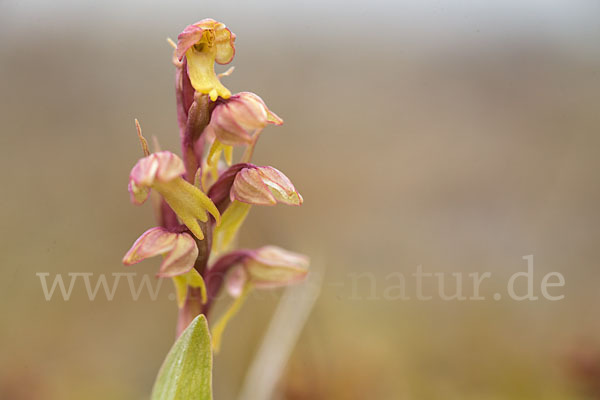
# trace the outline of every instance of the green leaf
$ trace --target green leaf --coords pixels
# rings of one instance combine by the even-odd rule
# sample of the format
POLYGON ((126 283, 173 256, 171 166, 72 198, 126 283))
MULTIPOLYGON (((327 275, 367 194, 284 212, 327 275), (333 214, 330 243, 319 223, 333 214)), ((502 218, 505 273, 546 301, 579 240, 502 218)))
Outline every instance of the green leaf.
POLYGON ((181 335, 170 350, 158 374, 152 393, 151 400, 212 400, 212 361, 211 340, 205 315, 198 315, 181 335))

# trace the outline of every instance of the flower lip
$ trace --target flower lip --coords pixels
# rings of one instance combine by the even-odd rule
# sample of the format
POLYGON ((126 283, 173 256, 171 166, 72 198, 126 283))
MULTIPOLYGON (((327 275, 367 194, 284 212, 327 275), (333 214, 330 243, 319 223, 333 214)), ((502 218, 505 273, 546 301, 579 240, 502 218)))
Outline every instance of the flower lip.
POLYGON ((235 43, 236 35, 229 30, 223 23, 218 22, 210 18, 208 18, 187 26, 178 36, 178 41, 176 51, 177 58, 181 61, 187 51, 194 46, 198 44, 203 38, 205 32, 209 32, 207 39, 210 45, 215 44, 217 48, 217 53, 215 61, 220 64, 228 64, 234 58, 235 52, 235 43))
POLYGON ((133 265, 147 258, 159 255, 165 256, 157 276, 162 277, 171 277, 183 274, 192 269, 198 255, 198 249, 195 241, 191 235, 186 232, 173 232, 161 227, 154 227, 143 233, 135 242, 123 258, 122 262, 126 265, 133 265))

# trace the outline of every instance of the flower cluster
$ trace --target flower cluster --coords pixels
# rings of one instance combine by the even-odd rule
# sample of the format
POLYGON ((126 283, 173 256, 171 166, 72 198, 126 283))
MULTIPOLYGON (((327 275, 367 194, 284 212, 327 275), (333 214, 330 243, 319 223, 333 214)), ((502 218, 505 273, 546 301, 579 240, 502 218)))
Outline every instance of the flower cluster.
POLYGON ((151 153, 138 125, 138 133, 145 155, 134 165, 129 177, 129 190, 132 203, 141 205, 152 194, 158 218, 158 226, 150 228, 138 238, 122 260, 126 266, 160 254, 164 257, 157 276, 172 279, 176 289, 179 310, 178 333, 182 332, 192 319, 201 313, 208 315, 219 292, 224 288, 236 299, 231 308, 214 326, 213 333, 216 347, 225 324, 251 289, 280 287, 300 281, 307 275, 308 258, 270 245, 257 249, 232 249, 234 240, 252 205, 262 206, 275 204, 302 205, 303 199, 287 176, 272 166, 258 166, 251 163, 252 154, 262 130, 269 124, 281 125, 283 120, 270 110, 258 95, 248 92, 233 94, 222 84, 220 78, 230 73, 216 75, 215 64, 229 64, 235 55, 235 35, 222 23, 208 18, 185 28, 178 38, 173 57, 176 68, 176 93, 178 122, 182 149, 182 158, 167 150, 151 153), (237 164, 233 162, 234 147, 243 148, 243 154, 237 164))

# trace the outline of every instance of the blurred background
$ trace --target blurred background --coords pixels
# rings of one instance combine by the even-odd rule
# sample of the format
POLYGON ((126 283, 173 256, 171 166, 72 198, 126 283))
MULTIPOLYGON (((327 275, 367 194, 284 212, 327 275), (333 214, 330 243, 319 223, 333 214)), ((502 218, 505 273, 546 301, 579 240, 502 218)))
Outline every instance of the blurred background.
MULTIPOLYGON (((176 307, 168 281, 154 302, 146 292, 135 302, 124 282, 110 302, 102 292, 91 302, 80 281, 67 302, 58 294, 46 302, 37 273, 64 274, 75 272, 102 273, 135 272, 152 276, 161 260, 151 260, 125 270, 119 261, 134 240, 154 223, 151 206, 132 207, 126 190, 128 173, 141 154, 132 119, 139 118, 147 138, 156 135, 163 148, 179 152, 170 48, 165 39, 175 37, 188 24, 209 16, 226 23, 237 36, 234 74, 223 81, 233 91, 255 91, 286 123, 280 128, 268 128, 261 138, 254 161, 284 170, 305 198, 303 207, 254 208, 240 236, 241 247, 275 244, 311 256, 314 273, 322 277, 321 293, 277 385, 275 399, 600 399, 600 271, 598 267, 600 228, 600 4, 596 0, 414 1, 267 1, 235 3, 215 1, 0 1, 0 167, 2 171, 0 316, 0 399, 148 399, 155 375, 174 338, 176 307), (417 301, 411 277, 419 265, 427 272, 492 273, 481 289, 485 301, 417 301), (564 300, 513 301, 505 295, 509 276, 527 269, 526 255, 534 255, 536 296, 545 273, 561 272, 567 284, 550 292, 565 295, 564 300), (408 300, 392 299, 386 294, 398 273, 405 275, 408 300)), ((215 399, 235 399, 282 292, 255 292, 225 333, 223 350, 215 359, 215 399)), ((469 281, 464 281, 465 293, 472 296, 469 281)))

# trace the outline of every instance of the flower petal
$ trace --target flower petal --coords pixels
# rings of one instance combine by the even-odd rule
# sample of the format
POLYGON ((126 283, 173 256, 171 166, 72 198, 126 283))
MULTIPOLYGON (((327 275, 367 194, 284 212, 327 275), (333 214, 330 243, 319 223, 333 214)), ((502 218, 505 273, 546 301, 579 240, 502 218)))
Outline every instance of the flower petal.
POLYGON ((194 24, 188 25, 178 36, 178 41, 176 50, 176 54, 177 58, 181 61, 187 50, 189 49, 199 41, 203 34, 204 30, 200 25, 206 22, 211 21, 215 21, 211 19, 205 19, 194 24))
POLYGON ((244 264, 249 276, 251 282, 258 288, 270 288, 288 285, 302 280, 308 273, 309 260, 306 256, 296 253, 291 252, 275 246, 265 246, 254 251, 251 256, 245 259, 244 264))
POLYGON ((148 197, 149 193, 148 187, 144 186, 137 186, 133 180, 130 180, 128 186, 128 190, 130 194, 130 200, 133 204, 140 205, 144 203, 148 197))
POLYGON ((148 186, 152 184, 155 178, 158 167, 159 167, 155 157, 154 158, 152 154, 148 156, 143 158, 138 161, 133 168, 130 173, 130 182, 132 181, 138 186, 148 186))
POLYGON ((261 205, 273 205, 277 203, 276 199, 270 191, 268 186, 263 182, 263 178, 259 171, 255 168, 244 168, 237 174, 232 187, 230 196, 232 201, 235 200, 250 204, 261 205))
POLYGON ((240 265, 233 268, 228 274, 226 278, 225 286, 227 291, 231 296, 235 298, 239 297, 242 293, 248 279, 248 275, 243 266, 240 265))
POLYGON ((233 145, 246 145, 250 143, 253 135, 263 129, 269 123, 280 125, 284 122, 280 118, 269 110, 262 99, 254 93, 248 92, 242 92, 232 96, 225 100, 218 101, 216 106, 212 113, 210 122, 206 129, 208 134, 215 135, 218 140, 226 144, 233 145))
POLYGON ((253 167, 253 164, 243 163, 239 163, 230 167, 221 174, 218 179, 210 188, 208 192, 208 195, 217 207, 222 214, 230 202, 230 192, 234 181, 239 171, 245 168, 253 167))
POLYGON ((186 172, 184 164, 181 158, 171 152, 167 151, 161 151, 151 155, 150 157, 154 156, 155 159, 158 166, 156 173, 156 178, 164 182, 169 181, 178 177, 182 175, 186 172))
POLYGON ((289 205, 301 205, 303 202, 303 198, 296 190, 294 186, 287 176, 286 176, 280 171, 275 168, 268 166, 263 167, 258 167, 258 173, 263 177, 263 183, 269 187, 273 196, 280 202, 289 205))
POLYGON ((251 92, 241 92, 231 97, 235 101, 229 101, 240 106, 244 106, 247 110, 245 114, 240 110, 238 114, 241 125, 251 127, 255 126, 263 128, 265 126, 269 123, 277 125, 283 125, 283 120, 270 110, 266 105, 262 98, 251 92))
POLYGON ((222 103, 214 109, 211 115, 211 120, 206 129, 208 133, 213 135, 222 143, 230 145, 243 145, 251 142, 251 137, 249 132, 240 125, 232 114, 230 106, 226 103, 222 103))
POLYGON ((283 119, 282 119, 276 114, 268 109, 267 110, 267 121, 272 124, 279 126, 283 124, 283 119))
POLYGON ((223 23, 218 22, 213 19, 207 18, 186 27, 178 36, 178 42, 176 51, 176 55, 180 61, 190 48, 199 42, 206 30, 212 31, 214 35, 214 42, 216 46, 216 61, 220 64, 226 64, 232 61, 235 54, 235 46, 234 44, 236 37, 223 23))
POLYGON ((128 265, 135 264, 147 258, 166 253, 172 249, 175 243, 177 235, 176 233, 169 232, 165 229, 161 227, 155 227, 148 230, 141 235, 126 254, 123 259, 123 264, 128 265))
POLYGON ((141 204, 147 199, 150 187, 154 184, 155 180, 166 182, 176 178, 185 173, 185 168, 182 160, 174 154, 168 151, 162 151, 152 154, 139 160, 133 168, 130 173, 128 189, 130 193, 131 201, 135 204, 141 204))
POLYGON ((198 249, 195 241, 192 236, 184 232, 177 235, 172 247, 172 248, 161 265, 158 276, 163 277, 172 277, 186 273, 192 269, 198 255, 198 249))
POLYGON ((235 55, 235 43, 236 35, 231 32, 224 24, 219 23, 218 27, 215 28, 215 40, 217 48, 216 58, 216 62, 222 65, 230 63, 233 59, 235 55))

